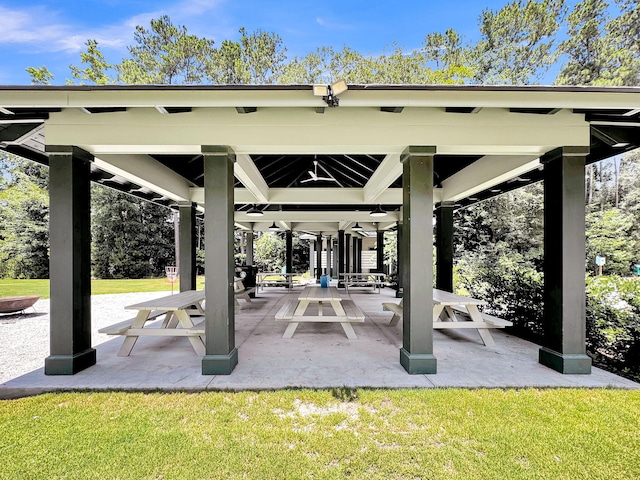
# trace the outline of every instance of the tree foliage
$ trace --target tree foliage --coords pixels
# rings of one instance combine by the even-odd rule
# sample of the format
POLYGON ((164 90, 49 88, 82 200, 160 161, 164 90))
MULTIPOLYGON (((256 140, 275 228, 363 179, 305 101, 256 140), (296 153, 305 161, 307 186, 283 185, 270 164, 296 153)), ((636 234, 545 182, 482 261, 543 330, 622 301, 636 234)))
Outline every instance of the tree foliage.
MULTIPOLYGON (((75 65, 69 65, 73 80, 83 83, 86 81, 99 85, 105 85, 114 83, 114 80, 106 73, 114 67, 107 62, 98 47, 98 41, 90 39, 86 41, 87 51, 80 53, 81 64, 86 64, 85 69, 75 65)), ((70 85, 74 81, 67 80, 70 85)))
POLYGON ((8 155, 0 158, 0 278, 48 278, 49 270, 49 248, 48 197, 47 186, 48 172, 46 167, 8 155))
POLYGON ((97 185, 92 190, 92 263, 94 276, 101 278, 145 278, 163 276, 167 265, 175 265, 174 226, 170 221, 171 215, 168 209, 143 200, 133 198, 123 193, 97 185))
POLYGON ((523 84, 534 83, 542 77, 556 60, 557 55, 554 49, 554 42, 560 26, 560 22, 565 9, 564 0, 514 0, 498 11, 486 9, 482 13, 480 23, 481 39, 475 47, 473 61, 476 67, 476 80, 481 83, 500 84, 523 84))
POLYGON ((116 66, 119 81, 125 84, 191 84, 200 83, 206 75, 207 59, 211 56, 213 41, 188 34, 186 26, 174 26, 168 16, 164 16, 151 22, 151 28, 147 29, 141 26, 137 26, 134 35, 135 45, 128 47, 130 58, 125 59, 116 66))

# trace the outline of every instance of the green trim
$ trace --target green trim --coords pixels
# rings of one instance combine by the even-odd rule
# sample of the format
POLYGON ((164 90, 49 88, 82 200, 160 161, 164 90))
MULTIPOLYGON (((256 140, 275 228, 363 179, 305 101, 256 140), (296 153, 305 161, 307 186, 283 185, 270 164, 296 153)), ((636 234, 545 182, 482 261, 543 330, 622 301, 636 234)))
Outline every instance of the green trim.
POLYGON ((96 364, 96 350, 91 348, 74 355, 52 355, 46 358, 44 370, 45 375, 73 375, 87 368, 96 364))
POLYGON ((413 354, 408 352, 405 348, 400 348, 400 362, 401 364, 409 374, 437 374, 437 358, 432 354, 413 354))
POLYGON ((590 374, 592 361, 588 355, 584 354, 563 354, 556 352, 542 346, 539 351, 539 363, 545 366, 564 374, 590 374))
POLYGON ((228 355, 205 355, 202 360, 202 375, 230 375, 238 363, 238 351, 235 347, 228 355))

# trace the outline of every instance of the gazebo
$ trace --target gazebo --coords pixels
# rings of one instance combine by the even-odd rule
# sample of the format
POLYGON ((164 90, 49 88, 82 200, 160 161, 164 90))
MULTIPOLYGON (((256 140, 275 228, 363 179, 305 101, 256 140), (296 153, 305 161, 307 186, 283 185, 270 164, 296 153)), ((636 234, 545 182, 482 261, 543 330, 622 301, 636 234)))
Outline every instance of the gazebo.
POLYGON ((351 85, 336 98, 325 88, 301 86, 130 86, 0 87, 0 149, 50 166, 51 318, 50 356, 45 359, 46 375, 71 375, 96 363, 96 352, 91 343, 90 272, 90 181, 97 182, 179 210, 181 289, 195 289, 195 214, 204 211, 205 243, 206 259, 206 352, 202 360, 202 374, 231 374, 239 359, 235 341, 233 234, 234 224, 251 232, 277 222, 291 240, 292 230, 337 237, 338 271, 344 271, 352 223, 371 224, 370 212, 381 207, 388 215, 375 222, 378 232, 397 226, 401 239, 400 260, 403 288, 403 345, 398 358, 408 374, 437 373, 437 360, 433 353, 432 272, 433 214, 437 215, 436 244, 437 257, 436 286, 452 290, 454 210, 533 182, 544 181, 544 342, 539 352, 539 362, 562 373, 591 373, 591 362, 585 350, 585 257, 584 188, 585 165, 640 146, 640 88, 509 86, 437 86, 351 85))

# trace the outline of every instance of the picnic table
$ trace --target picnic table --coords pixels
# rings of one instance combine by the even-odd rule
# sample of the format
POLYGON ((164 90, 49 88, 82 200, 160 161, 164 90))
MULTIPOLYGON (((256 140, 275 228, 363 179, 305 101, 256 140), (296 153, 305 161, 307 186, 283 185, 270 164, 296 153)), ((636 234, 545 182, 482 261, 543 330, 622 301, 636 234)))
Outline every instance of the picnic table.
POLYGON ((369 273, 359 272, 355 273, 351 272, 351 273, 339 273, 340 281, 344 286, 347 293, 349 292, 349 287, 373 287, 374 291, 377 289, 378 293, 380 293, 380 289, 384 282, 385 274, 383 273, 369 273))
MULTIPOLYGON (((494 346, 495 342, 489 330, 493 328, 503 328, 507 326, 512 326, 512 322, 505 320, 496 317, 479 311, 478 306, 488 303, 482 300, 462 296, 438 289, 433 289, 433 329, 456 328, 472 328, 477 330, 485 346, 494 346)), ((389 325, 396 325, 403 316, 402 299, 399 304, 391 303, 383 303, 383 310, 392 311, 393 315, 389 325)))
POLYGON ((283 305, 275 317, 277 321, 286 321, 290 322, 282 337, 291 339, 300 322, 338 322, 342 327, 348 339, 358 339, 350 323, 355 322, 364 322, 365 316, 361 309, 349 298, 342 297, 335 286, 326 288, 307 285, 296 299, 289 300, 283 305), (311 303, 317 304, 317 315, 304 315, 311 303), (332 308, 334 315, 324 315, 324 304, 329 304, 332 308))
POLYGON ((268 272, 259 272, 256 276, 256 291, 259 291, 260 286, 264 291, 264 287, 269 286, 286 286, 288 290, 292 290, 294 286, 300 283, 293 279, 300 274, 292 273, 268 272))
POLYGON ((203 339, 205 332, 203 322, 195 326, 191 317, 204 315, 202 303, 205 299, 205 290, 193 290, 158 298, 137 304, 126 306, 125 309, 138 311, 136 317, 102 328, 98 332, 113 335, 124 335, 125 338, 117 356, 129 356, 139 336, 187 336, 197 355, 205 355, 205 347, 203 339), (163 314, 165 317, 159 326, 146 326, 150 321, 160 318, 163 314))

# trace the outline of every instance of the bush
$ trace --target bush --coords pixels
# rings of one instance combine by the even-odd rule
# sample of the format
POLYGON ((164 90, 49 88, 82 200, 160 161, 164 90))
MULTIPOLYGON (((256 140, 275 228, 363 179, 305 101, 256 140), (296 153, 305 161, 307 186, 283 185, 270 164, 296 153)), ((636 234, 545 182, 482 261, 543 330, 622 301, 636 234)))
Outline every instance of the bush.
POLYGON ((631 277, 605 276, 587 277, 587 348, 598 365, 636 380, 640 380, 640 279, 631 277))

